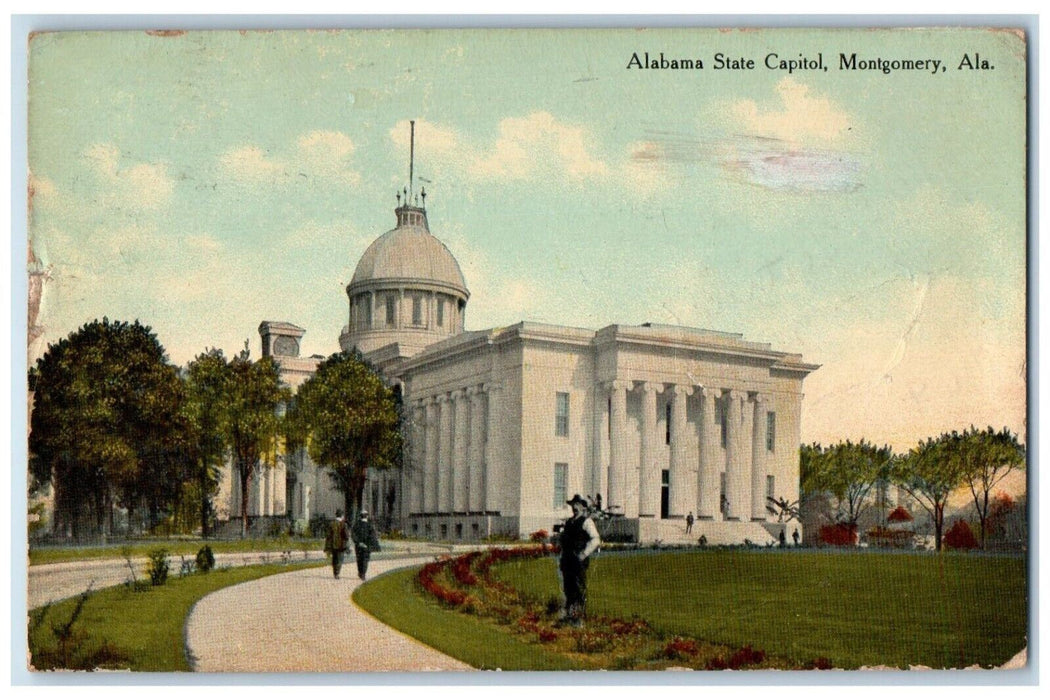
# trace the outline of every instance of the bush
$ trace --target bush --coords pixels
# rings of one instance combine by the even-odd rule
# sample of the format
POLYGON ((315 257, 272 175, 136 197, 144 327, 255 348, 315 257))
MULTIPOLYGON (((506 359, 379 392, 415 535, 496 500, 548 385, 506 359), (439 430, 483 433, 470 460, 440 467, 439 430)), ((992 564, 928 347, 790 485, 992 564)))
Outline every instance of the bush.
POLYGON ((834 546, 852 546, 856 544, 857 538, 856 526, 843 523, 836 523, 838 524, 822 526, 819 531, 819 539, 821 543, 834 546))
POLYGON ((969 523, 964 520, 957 520, 947 532, 944 536, 944 545, 952 549, 973 549, 979 546, 978 542, 969 523))
POLYGON ((212 550, 209 545, 205 545, 196 553, 196 566, 198 571, 206 573, 212 570, 215 564, 215 558, 212 550))
POLYGON ((535 542, 544 542, 549 538, 549 533, 544 529, 540 529, 530 534, 529 537, 530 541, 535 542))
POLYGON ((153 550, 148 553, 149 562, 147 568, 147 572, 153 586, 165 585, 168 576, 170 567, 168 553, 166 549, 161 548, 153 550))

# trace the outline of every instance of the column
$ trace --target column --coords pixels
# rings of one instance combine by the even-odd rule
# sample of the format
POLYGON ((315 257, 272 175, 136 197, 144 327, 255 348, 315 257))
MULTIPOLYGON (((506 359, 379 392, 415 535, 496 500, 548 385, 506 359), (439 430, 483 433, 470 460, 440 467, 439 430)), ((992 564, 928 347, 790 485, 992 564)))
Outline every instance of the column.
POLYGON ((699 396, 701 404, 697 515, 702 518, 720 520, 720 482, 724 464, 717 413, 718 390, 706 387, 700 387, 699 396))
POLYGON ((689 467, 686 456, 687 400, 693 391, 692 387, 683 385, 674 385, 671 390, 670 460, 669 464, 670 476, 670 516, 675 517, 684 517, 689 511, 694 510, 697 500, 696 495, 697 477, 689 467))
POLYGON ((660 500, 661 476, 656 464, 656 394, 663 386, 645 381, 642 385, 642 401, 639 484, 639 517, 656 517, 660 510, 660 500))
POLYGON ((468 457, 468 511, 476 513, 484 510, 484 476, 483 471, 484 449, 484 395, 479 386, 468 389, 468 395, 470 399, 470 433, 468 457))
POLYGON ((752 403, 753 415, 753 423, 751 445, 752 445, 751 516, 753 520, 765 520, 767 515, 766 506, 766 476, 767 472, 766 463, 765 425, 768 406, 768 400, 766 396, 757 393, 752 403))
POLYGON ((429 398, 425 404, 425 453, 423 487, 423 513, 437 513, 439 478, 439 443, 440 405, 435 398, 429 398))
POLYGON ((503 486, 501 477, 503 472, 501 468, 502 462, 499 457, 499 451, 502 443, 500 425, 502 404, 501 399, 501 387, 497 385, 484 384, 484 389, 487 395, 487 413, 485 455, 483 472, 484 482, 484 496, 483 511, 488 512, 497 512, 502 510, 502 503, 499 497, 500 490, 503 486))
POLYGON ((607 444, 608 436, 609 416, 608 412, 609 406, 608 400, 609 396, 603 385, 596 385, 595 390, 593 417, 594 422, 593 431, 593 459, 591 467, 590 482, 586 489, 588 493, 594 495, 602 492, 604 499, 606 486, 604 477, 608 463, 608 451, 607 444))
POLYGON ((611 414, 610 456, 607 499, 602 503, 606 509, 617 507, 621 513, 626 512, 625 504, 627 468, 626 417, 626 393, 632 382, 617 380, 610 383, 609 388, 611 395, 611 414))
POLYGON ((406 479, 407 495, 405 502, 407 514, 424 512, 423 496, 425 489, 426 439, 426 404, 423 400, 415 403, 413 412, 412 449, 412 463, 406 479))
POLYGON ((752 431, 752 404, 748 401, 746 392, 733 390, 728 393, 726 414, 724 418, 727 422, 726 488, 728 501, 727 518, 735 520, 749 520, 751 509, 751 450, 750 435, 752 431))
POLYGON ((468 508, 467 498, 468 494, 467 444, 469 433, 469 398, 463 388, 451 393, 454 404, 452 458, 452 481, 453 485, 452 502, 452 512, 465 513, 468 508))
POLYGON ((450 397, 446 394, 438 398, 440 409, 438 460, 438 495, 437 512, 444 513, 451 513, 452 503, 452 457, 453 417, 454 405, 450 397))
POLYGON ((370 322, 369 326, 369 330, 376 328, 378 326, 376 317, 375 300, 376 295, 374 291, 370 291, 368 294, 368 300, 370 312, 369 317, 370 322))

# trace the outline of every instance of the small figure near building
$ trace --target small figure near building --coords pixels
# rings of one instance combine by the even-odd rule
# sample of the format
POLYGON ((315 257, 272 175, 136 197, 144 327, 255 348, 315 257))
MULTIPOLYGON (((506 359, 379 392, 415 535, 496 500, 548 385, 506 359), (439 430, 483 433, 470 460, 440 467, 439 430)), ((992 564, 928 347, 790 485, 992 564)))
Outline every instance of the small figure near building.
POLYGON ((799 546, 799 533, 797 527, 796 527, 793 532, 792 536, 794 544, 795 547, 799 546))
POLYGON ((782 529, 779 534, 779 546, 782 548, 786 547, 786 531, 782 529))
POLYGON ((685 532, 688 534, 692 532, 692 528, 695 520, 691 510, 686 517, 686 528, 685 532))
POLYGON ((325 538, 324 551, 331 556, 331 560, 334 578, 339 580, 343 560, 348 547, 349 533, 344 519, 342 510, 337 510, 335 519, 329 525, 325 538))
POLYGON ((593 521, 587 514, 589 504, 577 493, 568 503, 572 507, 573 515, 565 523, 562 529, 560 540, 561 549, 560 570, 565 601, 565 619, 571 626, 581 626, 585 612, 586 596, 586 576, 591 554, 596 551, 601 542, 597 529, 593 521))
POLYGON ((371 553, 380 551, 380 546, 375 528, 366 509, 362 509, 351 531, 351 536, 355 546, 355 558, 359 577, 362 581, 366 579, 368 565, 371 553))

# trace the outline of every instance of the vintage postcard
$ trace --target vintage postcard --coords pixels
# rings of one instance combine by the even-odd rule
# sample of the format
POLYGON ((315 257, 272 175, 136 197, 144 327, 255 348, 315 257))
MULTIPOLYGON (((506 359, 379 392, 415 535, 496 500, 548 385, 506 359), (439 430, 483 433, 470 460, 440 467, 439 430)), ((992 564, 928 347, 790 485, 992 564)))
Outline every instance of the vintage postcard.
POLYGON ((63 31, 32 34, 28 47, 28 227, 27 668, 33 671, 323 672, 521 670, 677 671, 691 684, 722 670, 1025 669, 1030 626, 1026 395, 1027 38, 1024 29, 975 27, 243 31, 63 31))

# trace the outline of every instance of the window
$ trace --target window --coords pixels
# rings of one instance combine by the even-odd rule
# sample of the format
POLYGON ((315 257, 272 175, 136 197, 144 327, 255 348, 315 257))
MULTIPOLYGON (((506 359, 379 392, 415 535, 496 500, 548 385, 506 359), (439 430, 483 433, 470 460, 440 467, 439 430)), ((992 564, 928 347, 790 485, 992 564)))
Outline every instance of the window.
POLYGON ((557 436, 563 437, 567 437, 569 433, 569 394, 564 392, 558 392, 556 395, 556 413, 555 432, 557 436))
POLYGON ((775 497, 775 475, 767 475, 766 480, 766 495, 769 500, 775 497))
POLYGON ((724 516, 726 513, 728 504, 726 492, 726 473, 721 471, 720 476, 720 513, 724 516))
POLYGON ((364 320, 363 327, 369 329, 372 327, 372 310, 369 298, 366 294, 360 298, 359 306, 364 320))
POLYGON ((721 447, 726 449, 727 445, 728 428, 727 411, 727 399, 722 398, 716 402, 716 420, 720 426, 720 433, 721 447))
POLYGON ((437 326, 442 327, 444 324, 444 309, 445 303, 444 299, 439 298, 437 301, 437 326))
POLYGON ((458 540, 463 538, 463 523, 455 523, 455 538, 458 540))
POLYGON ((553 504, 555 508, 559 508, 567 502, 567 477, 568 465, 565 463, 555 463, 554 468, 553 504))
POLYGON ((385 309, 386 323, 389 327, 395 324, 395 298, 392 294, 385 297, 385 309))
POLYGON ((422 298, 418 295, 413 295, 412 300, 412 324, 418 326, 422 325, 422 298))
POLYGON ((766 444, 767 450, 771 452, 774 451, 775 445, 775 432, 776 421, 774 412, 767 412, 766 439, 766 444))
POLYGON ((665 417, 666 426, 665 427, 665 444, 670 444, 671 438, 671 428, 672 406, 670 402, 666 404, 665 417))

